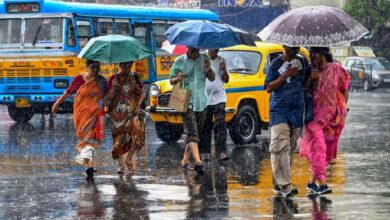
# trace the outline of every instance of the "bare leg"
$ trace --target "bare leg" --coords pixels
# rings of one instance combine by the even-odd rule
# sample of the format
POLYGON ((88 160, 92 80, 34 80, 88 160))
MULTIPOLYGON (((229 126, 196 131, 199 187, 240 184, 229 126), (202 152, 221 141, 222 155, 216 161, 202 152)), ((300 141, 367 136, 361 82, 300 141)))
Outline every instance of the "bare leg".
POLYGON ((119 167, 117 171, 117 173, 122 173, 123 175, 124 169, 124 158, 123 160, 124 156, 125 155, 120 155, 118 159, 119 167))
POLYGON ((93 161, 89 159, 84 159, 86 160, 86 164, 88 168, 90 167, 94 167, 94 165, 93 161))
POLYGON ((194 142, 190 142, 189 144, 189 148, 195 161, 195 163, 202 163, 201 159, 200 158, 198 146, 198 143, 194 142))
POLYGON ((136 169, 136 165, 135 160, 132 159, 133 156, 137 148, 133 146, 132 146, 127 154, 126 163, 130 172, 133 173, 134 173, 136 169))
POLYGON ((181 160, 181 165, 183 166, 187 163, 188 163, 189 160, 191 155, 190 146, 191 142, 189 143, 187 143, 186 146, 182 161, 181 160))

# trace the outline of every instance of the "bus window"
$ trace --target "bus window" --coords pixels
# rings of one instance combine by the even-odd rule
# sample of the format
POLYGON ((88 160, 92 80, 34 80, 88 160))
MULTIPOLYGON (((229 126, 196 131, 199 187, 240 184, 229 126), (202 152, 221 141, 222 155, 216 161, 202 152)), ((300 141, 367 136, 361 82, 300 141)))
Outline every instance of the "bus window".
POLYGON ((0 44, 20 44, 21 31, 21 27, 22 21, 21 19, 0 19, 0 44))
POLYGON ((32 44, 33 47, 36 44, 45 44, 45 47, 47 47, 47 44, 54 43, 63 43, 63 32, 64 18, 28 18, 24 20, 26 21, 25 28, 25 44, 32 44))
POLYGON ((101 36, 108 35, 113 33, 113 20, 111 19, 102 19, 102 18, 98 20, 99 26, 98 25, 99 29, 99 35, 101 36))
POLYGON ((72 21, 69 19, 67 19, 67 46, 72 47, 76 46, 75 45, 75 40, 74 29, 72 21))
POLYGON ((157 48, 161 48, 162 45, 165 40, 167 39, 165 35, 166 27, 167 26, 165 21, 154 21, 153 24, 153 28, 156 45, 157 48))
POLYGON ((115 19, 115 33, 118 34, 123 35, 127 35, 127 36, 131 35, 130 30, 129 21, 125 19, 115 19))
POLYGON ((147 30, 147 26, 148 24, 139 23, 135 23, 134 26, 134 37, 136 38, 143 43, 146 44, 146 43, 147 35, 146 37, 147 30))
POLYGON ((86 20, 77 20, 76 25, 77 23, 78 39, 80 48, 82 48, 86 45, 88 41, 91 37, 91 33, 90 22, 86 20))

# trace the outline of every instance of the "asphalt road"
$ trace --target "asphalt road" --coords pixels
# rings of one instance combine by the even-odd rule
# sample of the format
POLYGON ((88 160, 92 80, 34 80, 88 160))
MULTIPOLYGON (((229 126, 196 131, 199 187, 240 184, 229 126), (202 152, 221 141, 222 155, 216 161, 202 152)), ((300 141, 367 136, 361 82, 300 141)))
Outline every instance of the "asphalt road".
POLYGON ((156 137, 153 122, 147 120, 147 146, 138 152, 137 159, 138 166, 136 175, 116 175, 116 163, 110 158, 111 140, 108 134, 103 147, 97 151, 97 172, 94 185, 85 183, 84 169, 74 163, 75 141, 72 115, 60 115, 54 119, 37 115, 28 123, 16 124, 8 117, 5 106, 0 107, 0 219, 203 219, 370 219, 389 219, 390 211, 390 89, 382 89, 371 92, 352 91, 350 95, 349 112, 346 126, 341 138, 339 155, 335 165, 329 169, 329 182, 333 189, 333 193, 324 197, 312 199, 308 198, 305 186, 310 175, 308 165, 305 160, 297 155, 294 156, 293 181, 300 190, 298 195, 290 199, 275 197, 272 190, 270 161, 267 152, 269 140, 267 131, 258 137, 259 142, 246 146, 235 146, 229 138, 228 149, 231 160, 224 164, 214 161, 206 163, 206 175, 200 180, 195 180, 193 173, 185 174, 180 171, 179 164, 184 148, 183 140, 171 145, 163 143, 156 137))

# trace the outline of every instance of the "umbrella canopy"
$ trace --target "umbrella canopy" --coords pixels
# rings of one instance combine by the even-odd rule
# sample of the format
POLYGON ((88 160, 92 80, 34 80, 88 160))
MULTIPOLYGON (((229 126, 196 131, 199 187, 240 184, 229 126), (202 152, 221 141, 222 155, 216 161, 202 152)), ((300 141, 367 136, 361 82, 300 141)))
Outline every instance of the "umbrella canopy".
MULTIPOLYGON (((189 46, 196 48, 207 49, 216 49, 228 47, 236 45, 242 44, 240 37, 240 33, 243 34, 247 32, 241 30, 237 34, 237 28, 233 29, 226 25, 208 21, 185 21, 187 22, 178 23, 168 29, 165 34, 167 35, 168 41, 172 44, 182 45, 189 46)), ((254 45, 254 42, 251 43, 254 45)))
POLYGON ((187 51, 187 47, 183 45, 178 45, 170 44, 168 40, 167 40, 163 42, 161 49, 166 51, 170 53, 170 54, 177 55, 181 55, 186 53, 187 51))
POLYGON ((152 53, 145 45, 135 38, 130 36, 114 35, 108 35, 90 39, 87 44, 81 51, 77 57, 81 58, 99 61, 105 63, 117 63, 133 61, 139 60, 148 56, 152 53))
POLYGON ((368 33, 368 30, 350 16, 341 10, 336 8, 325 6, 309 6, 291 10, 279 16, 261 31, 258 35, 263 41, 287 45, 290 46, 328 47, 358 40, 366 34, 368 33))

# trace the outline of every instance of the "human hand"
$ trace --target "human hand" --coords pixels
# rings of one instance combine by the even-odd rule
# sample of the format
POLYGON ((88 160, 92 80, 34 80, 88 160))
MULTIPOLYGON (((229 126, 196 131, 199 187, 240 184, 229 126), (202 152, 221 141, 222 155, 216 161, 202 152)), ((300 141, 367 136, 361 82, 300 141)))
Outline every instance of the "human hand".
POLYGON ((283 75, 285 75, 283 76, 287 78, 290 77, 295 76, 297 75, 299 71, 298 68, 291 68, 291 67, 286 70, 288 71, 285 71, 283 75))
POLYGON ((203 65, 203 69, 204 68, 206 72, 210 70, 211 66, 210 61, 207 59, 206 58, 203 65))
POLYGON ((179 82, 183 81, 184 79, 184 73, 180 72, 177 74, 177 78, 179 82))
POLYGON ((219 69, 225 72, 226 72, 226 65, 224 61, 222 61, 221 63, 220 61, 219 68, 219 69))
POLYGON ((316 80, 319 79, 320 73, 317 69, 316 69, 312 71, 310 75, 310 77, 312 80, 316 80))
POLYGON ((141 110, 140 106, 137 106, 134 110, 134 114, 136 115, 140 113, 141 111, 141 110))
POLYGON ((55 105, 52 106, 52 116, 55 117, 57 112, 58 112, 58 108, 59 106, 57 102, 53 104, 55 105))

